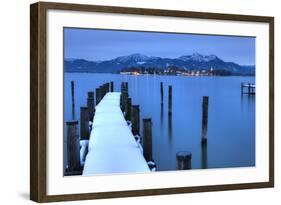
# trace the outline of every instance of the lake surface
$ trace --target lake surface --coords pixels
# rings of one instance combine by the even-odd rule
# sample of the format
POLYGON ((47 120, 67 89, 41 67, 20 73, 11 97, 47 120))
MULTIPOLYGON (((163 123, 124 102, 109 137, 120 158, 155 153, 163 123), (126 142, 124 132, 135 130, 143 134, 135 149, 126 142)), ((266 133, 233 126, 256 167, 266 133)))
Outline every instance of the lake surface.
MULTIPOLYGON (((114 81, 114 91, 120 91, 122 81, 128 82, 129 91, 129 95, 132 99, 132 104, 140 105, 140 114, 141 126, 140 133, 142 133, 142 118, 152 118, 153 158, 156 162, 158 171, 171 170, 176 170, 176 153, 180 151, 190 151, 192 154, 192 169, 209 168, 222 168, 255 166, 255 96, 242 95, 240 90, 241 82, 250 83, 255 83, 255 77, 239 77, 235 76, 227 77, 195 77, 173 76, 143 75, 135 76, 129 75, 107 74, 71 73, 64 73, 64 121, 71 120, 72 116, 71 109, 71 80, 75 81, 75 107, 76 119, 79 120, 80 106, 86 106, 87 91, 93 91, 104 83, 114 81), (208 128, 207 133, 208 141, 206 150, 201 148, 202 110, 202 96, 209 96, 208 128), (168 86, 172 85, 173 94, 172 115, 170 119, 168 116, 168 86), (161 108, 160 93, 160 82, 163 82, 164 90, 164 104, 161 108)), ((66 162, 66 151, 65 153, 64 162, 66 162)), ((64 145, 66 145, 65 136, 64 137, 64 145)))

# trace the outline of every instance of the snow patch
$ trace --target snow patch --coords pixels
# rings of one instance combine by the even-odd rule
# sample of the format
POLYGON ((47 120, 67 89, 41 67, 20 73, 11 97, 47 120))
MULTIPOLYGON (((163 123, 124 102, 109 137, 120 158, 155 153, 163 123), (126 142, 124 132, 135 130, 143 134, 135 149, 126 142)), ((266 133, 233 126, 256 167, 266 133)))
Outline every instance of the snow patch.
POLYGON ((145 64, 147 62, 145 61, 140 61, 142 62, 137 62, 137 64, 145 64))
POLYGON ((207 62, 218 59, 218 57, 214 55, 204 55, 197 53, 193 53, 192 55, 188 55, 179 57, 178 59, 185 61, 194 60, 192 61, 203 62, 207 62))

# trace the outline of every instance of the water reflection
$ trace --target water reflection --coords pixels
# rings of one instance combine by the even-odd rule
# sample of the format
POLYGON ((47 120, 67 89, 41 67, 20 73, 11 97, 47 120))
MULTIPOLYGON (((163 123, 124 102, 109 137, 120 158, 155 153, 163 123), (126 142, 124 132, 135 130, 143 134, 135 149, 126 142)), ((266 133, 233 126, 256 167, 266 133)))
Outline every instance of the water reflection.
POLYGON ((163 125, 164 111, 163 104, 161 104, 160 118, 161 125, 161 129, 163 129, 163 125))
MULTIPOLYGON (((149 81, 149 76, 135 76, 108 74, 65 73, 64 96, 64 121, 79 119, 80 106, 85 106, 85 97, 88 91, 99 86, 105 82, 114 81, 115 91, 120 91, 121 83, 128 80, 129 86, 129 93, 134 104, 141 105, 141 118, 152 118, 155 126, 153 126, 153 142, 154 155, 158 170, 173 170, 176 164, 175 151, 180 150, 187 150, 194 153, 192 169, 243 166, 252 166, 255 162, 255 96, 245 94, 241 97, 240 88, 241 79, 254 83, 255 77, 201 77, 153 76, 149 81), (209 105, 209 109, 207 137, 209 139, 207 147, 202 146, 199 141, 202 136, 202 96, 209 96, 210 100, 209 105), (163 101, 163 106, 161 106, 161 89, 159 90, 159 86, 162 81, 164 85, 172 85, 174 90, 173 96, 174 102, 172 117, 168 115, 168 96, 164 94, 163 101), (71 83, 72 79, 75 83, 75 106, 72 110, 72 100, 71 83), (191 135, 198 136, 196 140, 192 137, 186 137, 191 135)), ((167 86, 163 92, 167 93, 167 86)), ((63 147, 67 147, 66 140, 63 147)))
POLYGON ((173 134, 172 119, 172 115, 168 115, 168 136, 169 140, 172 140, 173 134))
POLYGON ((247 110, 251 109, 251 107, 255 105, 255 95, 243 94, 241 94, 241 110, 244 111, 242 110, 246 108, 247 110))
POLYGON ((248 95, 248 101, 251 106, 255 101, 255 95, 248 95))
POLYGON ((73 107, 71 115, 73 121, 74 120, 75 120, 76 117, 75 112, 75 108, 73 107))
POLYGON ((202 144, 201 147, 201 168, 204 169, 208 168, 208 159, 207 155, 208 157, 207 150, 207 144, 202 144))

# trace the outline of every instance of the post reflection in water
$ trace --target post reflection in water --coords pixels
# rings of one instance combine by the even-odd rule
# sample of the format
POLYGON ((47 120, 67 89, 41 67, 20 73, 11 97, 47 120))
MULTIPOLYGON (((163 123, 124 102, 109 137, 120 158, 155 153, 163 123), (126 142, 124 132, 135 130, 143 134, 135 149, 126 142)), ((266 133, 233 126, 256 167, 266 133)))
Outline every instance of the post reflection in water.
POLYGON ((241 104, 240 108, 241 112, 249 111, 253 108, 251 107, 255 107, 255 95, 243 94, 241 94, 241 104))
POLYGON ((72 120, 75 120, 76 115, 75 114, 75 109, 73 109, 71 114, 72 118, 72 120))
POLYGON ((201 168, 203 169, 207 169, 208 167, 208 157, 207 148, 207 144, 202 144, 201 147, 201 168))
POLYGON ((162 115, 164 115, 164 111, 163 104, 161 104, 160 118, 161 125, 161 129, 163 129, 163 120, 164 116, 162 115))
POLYGON ((255 95, 251 94, 252 95, 248 94, 241 94, 241 103, 244 103, 246 100, 248 103, 249 104, 253 104, 255 100, 255 95))
POLYGON ((252 105, 254 103, 255 99, 255 95, 248 95, 248 103, 252 105))
POLYGON ((172 115, 168 115, 168 134, 169 140, 172 140, 173 134, 172 119, 172 115))

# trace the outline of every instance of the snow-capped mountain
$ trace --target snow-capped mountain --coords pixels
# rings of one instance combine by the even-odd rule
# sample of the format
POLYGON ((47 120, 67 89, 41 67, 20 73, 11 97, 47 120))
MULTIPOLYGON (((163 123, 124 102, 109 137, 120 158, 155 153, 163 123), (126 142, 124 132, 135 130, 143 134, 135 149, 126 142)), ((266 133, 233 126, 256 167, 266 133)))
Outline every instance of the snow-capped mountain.
POLYGON ((182 56, 177 59, 180 59, 184 61, 188 61, 191 60, 201 62, 207 62, 218 59, 217 56, 213 55, 207 55, 207 56, 199 54, 200 53, 193 53, 192 55, 182 56))
POLYGON ((121 56, 114 59, 111 61, 115 61, 121 63, 126 63, 130 62, 134 63, 141 62, 145 62, 152 59, 154 57, 150 57, 137 53, 133 54, 132 54, 128 56, 121 56))
POLYGON ((190 55, 186 55, 175 58, 164 58, 147 56, 137 53, 126 56, 121 56, 110 60, 100 61, 89 61, 82 59, 64 59, 64 68, 66 72, 85 72, 108 73, 118 73, 122 70, 127 70, 133 67, 139 67, 160 69, 164 70, 172 66, 176 67, 180 69, 189 70, 210 70, 211 68, 214 70, 220 70, 225 71, 234 75, 253 75, 255 72, 255 66, 243 66, 233 62, 225 62, 215 55, 203 55, 198 53, 194 53, 190 55))

